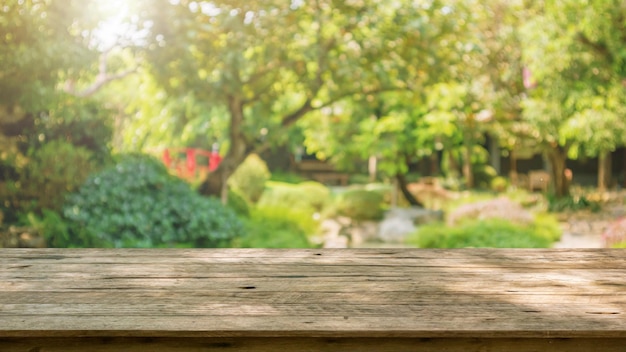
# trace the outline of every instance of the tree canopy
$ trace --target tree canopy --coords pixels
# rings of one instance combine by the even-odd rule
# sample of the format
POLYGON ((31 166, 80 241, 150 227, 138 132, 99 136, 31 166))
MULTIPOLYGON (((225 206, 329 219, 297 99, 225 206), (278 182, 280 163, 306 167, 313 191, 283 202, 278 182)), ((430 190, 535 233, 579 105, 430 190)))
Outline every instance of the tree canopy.
POLYGON ((28 161, 27 148, 16 149, 17 138, 31 148, 60 136, 79 145, 90 135, 101 150, 104 134, 96 136, 95 130, 115 129, 105 149, 140 150, 178 145, 207 147, 216 142, 222 144, 223 162, 205 181, 200 191, 206 194, 223 194, 230 176, 249 154, 287 143, 299 134, 309 151, 348 167, 356 159, 378 158, 380 168, 390 176, 402 178, 414 162, 435 156, 447 158, 451 168, 461 173, 468 187, 475 185, 476 164, 485 162, 478 151, 487 136, 509 151, 528 144, 547 157, 557 196, 568 194, 564 160, 585 155, 606 158, 606 154, 623 145, 626 128, 626 7, 621 0, 594 1, 450 0, 406 0, 222 1, 160 0, 110 1, 8 0, 0 8, 0 121, 3 149, 28 161), (78 131, 77 126, 97 126, 88 133, 78 131))

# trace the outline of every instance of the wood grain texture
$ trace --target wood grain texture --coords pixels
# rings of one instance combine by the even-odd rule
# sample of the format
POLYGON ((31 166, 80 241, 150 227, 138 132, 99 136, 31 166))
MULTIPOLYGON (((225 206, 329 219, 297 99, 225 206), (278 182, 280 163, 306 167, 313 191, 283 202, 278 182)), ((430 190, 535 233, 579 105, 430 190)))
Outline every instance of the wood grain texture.
POLYGON ((626 344, 626 251, 616 249, 570 250, 513 250, 491 249, 438 250, 380 249, 326 250, 208 249, 204 250, 76 249, 2 249, 0 253, 0 351, 81 351, 138 350, 150 345, 159 345, 159 351, 275 351, 281 349, 307 351, 360 351, 368 343, 377 351, 542 351, 623 351, 626 344))
POLYGON ((187 338, 183 339, 169 338, 86 338, 82 339, 52 338, 18 339, 0 338, 0 350, 10 352, 107 352, 111 351, 136 352, 156 351, 161 352, 281 352, 326 352, 331 351, 354 352, 440 352, 524 352, 547 351, 588 352, 592 351, 613 352, 623 352, 626 345, 626 339, 517 339, 495 338, 486 339, 408 338, 278 338, 187 338))

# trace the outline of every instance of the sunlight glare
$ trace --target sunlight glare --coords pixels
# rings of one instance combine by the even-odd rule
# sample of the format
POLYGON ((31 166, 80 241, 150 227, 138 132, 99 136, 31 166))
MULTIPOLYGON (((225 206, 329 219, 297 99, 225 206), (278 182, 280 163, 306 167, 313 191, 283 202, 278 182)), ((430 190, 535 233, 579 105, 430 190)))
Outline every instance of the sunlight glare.
POLYGON ((145 45, 147 36, 149 35, 152 22, 148 21, 142 22, 138 14, 134 13, 132 5, 133 0, 103 0, 98 2, 98 11, 103 19, 93 31, 93 40, 92 45, 101 51, 105 51, 117 46, 125 47, 132 46, 140 46, 145 45))

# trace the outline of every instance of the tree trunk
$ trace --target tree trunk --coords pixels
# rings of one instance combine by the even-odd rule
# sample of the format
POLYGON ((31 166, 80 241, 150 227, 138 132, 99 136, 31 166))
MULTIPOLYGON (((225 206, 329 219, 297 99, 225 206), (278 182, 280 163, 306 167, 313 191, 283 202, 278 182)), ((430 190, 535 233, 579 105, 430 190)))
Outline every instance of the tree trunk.
POLYGON ((502 174, 501 159, 501 152, 499 142, 497 138, 490 135, 489 138, 488 143, 490 163, 495 170, 498 176, 502 174))
POLYGON ((469 114, 467 118, 466 125, 464 126, 463 139, 463 151, 462 149, 463 157, 463 161, 462 169, 463 175, 466 181, 466 186, 469 190, 474 188, 474 177, 472 167, 472 159, 471 161, 472 152, 475 142, 474 137, 475 117, 473 114, 469 114))
POLYGON ((439 152, 435 152, 433 153, 432 153, 429 159, 430 159, 430 175, 433 176, 438 176, 440 173, 440 159, 438 153, 439 152))
POLYGON ((623 152, 624 158, 623 156, 622 171, 622 187, 626 188, 626 150, 625 148, 623 152))
POLYGON ((456 159, 454 151, 451 148, 448 152, 448 169, 449 177, 458 177, 459 175, 459 167, 458 160, 456 159))
POLYGON ((518 174, 517 159, 517 155, 516 151, 513 149, 509 152, 510 164, 509 176, 513 185, 518 186, 519 186, 518 174))
POLYGON ((472 169, 471 159, 471 155, 472 143, 466 140, 463 146, 463 165, 462 167, 463 175, 466 181, 466 187, 471 190, 474 186, 474 179, 472 169))
POLYGON ((423 207, 423 204, 420 202, 409 192, 407 180, 403 174, 397 174, 396 177, 397 182, 400 189, 402 193, 411 206, 416 206, 423 207))
POLYGON ((567 149, 561 146, 557 146, 555 147, 551 147, 547 153, 547 158, 550 165, 551 179, 551 183, 554 194, 557 198, 569 196, 569 182, 565 174, 566 169, 567 149))
POLYGON ((229 150, 220 163, 217 169, 210 173, 200 186, 199 190, 202 195, 213 196, 219 197, 225 204, 227 197, 227 182, 229 178, 246 158, 254 149, 253 144, 249 142, 242 129, 244 120, 243 103, 238 97, 229 97, 229 106, 230 124, 229 128, 230 144, 229 150))
POLYGON ((374 182, 376 182, 377 176, 377 157, 373 155, 371 155, 368 160, 368 165, 369 181, 373 183, 374 182))
POLYGON ((602 192, 606 191, 610 183, 610 176, 612 172, 611 163, 611 156, 610 152, 602 152, 599 154, 598 165, 598 191, 602 192))

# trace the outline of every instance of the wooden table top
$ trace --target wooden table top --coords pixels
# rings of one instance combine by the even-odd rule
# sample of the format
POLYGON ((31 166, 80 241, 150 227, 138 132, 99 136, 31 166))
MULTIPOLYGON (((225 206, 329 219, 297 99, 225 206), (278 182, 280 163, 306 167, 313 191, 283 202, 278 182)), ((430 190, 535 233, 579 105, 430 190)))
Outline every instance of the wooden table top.
POLYGON ((0 337, 70 337, 75 336, 154 337, 237 337, 392 337, 415 338, 457 337, 626 338, 626 251, 617 249, 570 250, 499 249, 426 250, 414 249, 267 250, 261 249, 158 249, 1 249, 0 254, 0 337))

